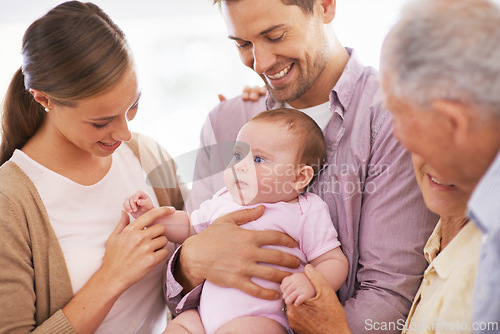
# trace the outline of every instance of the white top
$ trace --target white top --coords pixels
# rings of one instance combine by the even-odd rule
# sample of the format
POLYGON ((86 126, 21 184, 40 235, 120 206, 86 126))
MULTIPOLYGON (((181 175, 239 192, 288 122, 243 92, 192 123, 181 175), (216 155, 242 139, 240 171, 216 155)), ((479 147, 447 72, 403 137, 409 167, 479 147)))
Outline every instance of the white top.
MULTIPOLYGON (((74 294, 78 292, 95 272, 100 268, 104 254, 106 241, 120 220, 123 202, 125 198, 140 190, 147 192, 158 206, 153 188, 146 183, 145 176, 138 159, 126 144, 122 144, 112 155, 112 163, 109 171, 99 182, 90 186, 81 185, 44 167, 19 150, 15 151, 11 161, 15 162, 27 175, 35 185, 46 208, 52 226, 57 237, 64 255, 74 294)), ((166 327, 166 308, 162 290, 162 279, 165 263, 162 263, 140 281, 132 286, 120 296, 96 333, 161 333, 166 327)))
MULTIPOLYGON (((319 105, 308 108, 302 109, 297 109, 306 114, 314 120, 324 132, 333 115, 330 109, 330 102, 328 101, 319 105)), ((287 104, 285 106, 288 108, 296 109, 287 104)))

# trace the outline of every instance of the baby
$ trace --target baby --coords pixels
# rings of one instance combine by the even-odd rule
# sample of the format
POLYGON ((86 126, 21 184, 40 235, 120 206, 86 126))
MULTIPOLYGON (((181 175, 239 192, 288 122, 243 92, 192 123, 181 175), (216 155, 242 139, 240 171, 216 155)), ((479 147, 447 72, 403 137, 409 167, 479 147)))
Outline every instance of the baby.
MULTIPOLYGON (((316 295, 314 288, 303 272, 304 266, 309 262, 327 278, 333 289, 337 290, 347 277, 348 263, 340 248, 340 243, 332 223, 327 204, 316 195, 303 192, 314 176, 321 168, 326 155, 322 131, 308 115, 293 109, 276 109, 259 113, 240 130, 234 148, 232 161, 224 173, 225 187, 215 194, 212 199, 204 202, 201 207, 190 215, 182 210, 156 221, 166 226, 166 237, 172 242, 181 243, 190 236, 200 232, 221 215, 244 208, 254 207, 261 204, 266 207, 262 217, 241 227, 256 230, 277 230, 288 234, 298 242, 298 248, 290 248, 279 246, 267 246, 298 256, 302 265, 280 284, 254 278, 254 282, 266 288, 281 289, 283 300, 270 301, 256 298, 236 289, 218 287, 205 280, 198 309, 183 312, 168 325, 165 333, 214 333, 218 331, 245 333, 245 328, 251 328, 252 332, 267 333, 291 333, 283 307, 285 303, 298 305, 316 295)), ((153 207, 151 199, 142 191, 125 200, 124 208, 136 218, 153 207)), ((279 269, 291 271, 288 267, 279 269)))

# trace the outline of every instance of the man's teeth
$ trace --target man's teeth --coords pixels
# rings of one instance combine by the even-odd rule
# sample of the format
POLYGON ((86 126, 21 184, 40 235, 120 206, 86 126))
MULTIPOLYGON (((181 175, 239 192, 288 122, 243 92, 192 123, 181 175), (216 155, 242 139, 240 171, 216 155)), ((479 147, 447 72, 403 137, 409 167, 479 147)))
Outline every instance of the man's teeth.
POLYGON ((281 79, 282 78, 288 73, 291 68, 292 65, 289 65, 289 66, 278 73, 277 73, 273 75, 267 75, 267 77, 273 80, 281 79))
POLYGON ((439 185, 452 186, 454 185, 452 184, 445 184, 440 182, 435 178, 431 176, 431 180, 435 183, 439 185))

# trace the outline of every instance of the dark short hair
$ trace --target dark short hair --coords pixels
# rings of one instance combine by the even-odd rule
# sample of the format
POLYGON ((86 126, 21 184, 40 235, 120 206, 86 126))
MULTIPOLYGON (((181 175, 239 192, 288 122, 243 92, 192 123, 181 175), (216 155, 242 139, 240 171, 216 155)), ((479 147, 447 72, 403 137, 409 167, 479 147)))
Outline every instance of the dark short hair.
MULTIPOLYGON (((294 5, 298 6, 302 9, 304 13, 308 14, 312 14, 313 12, 314 4, 316 0, 281 0, 284 4, 289 5, 294 5)), ((213 2, 214 6, 216 4, 220 5, 223 1, 238 1, 236 0, 213 0, 213 2)))

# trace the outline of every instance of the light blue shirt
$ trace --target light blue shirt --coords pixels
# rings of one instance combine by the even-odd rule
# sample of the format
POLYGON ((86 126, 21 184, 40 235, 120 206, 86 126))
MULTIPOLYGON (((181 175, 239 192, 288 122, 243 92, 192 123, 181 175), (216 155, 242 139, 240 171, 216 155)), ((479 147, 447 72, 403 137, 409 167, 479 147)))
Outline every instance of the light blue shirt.
POLYGON ((480 260, 478 267, 478 274, 476 280, 475 293, 473 311, 474 333, 500 333, 500 151, 494 161, 474 191, 469 202, 469 216, 483 232, 480 260))

